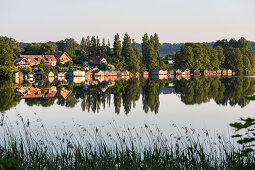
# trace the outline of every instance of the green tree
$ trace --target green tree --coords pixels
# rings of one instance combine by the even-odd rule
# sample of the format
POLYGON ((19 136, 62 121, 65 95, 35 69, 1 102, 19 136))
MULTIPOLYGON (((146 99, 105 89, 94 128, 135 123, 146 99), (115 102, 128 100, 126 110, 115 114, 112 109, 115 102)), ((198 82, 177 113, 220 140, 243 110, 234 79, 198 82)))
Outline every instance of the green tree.
POLYGON ((86 41, 84 37, 83 37, 80 44, 81 57, 84 62, 88 57, 87 51, 86 48, 87 50, 86 45, 86 41))
POLYGON ((107 56, 106 52, 107 54, 106 42, 105 44, 105 39, 103 39, 102 44, 100 48, 100 56, 106 57, 107 56))
POLYGON ((44 55, 50 52, 55 52, 54 46, 50 44, 46 43, 42 43, 40 46, 40 54, 43 54, 44 55))
POLYGON ((5 44, 0 44, 0 78, 3 79, 7 78, 8 79, 12 77, 12 73, 14 68, 13 51, 10 49, 9 45, 5 44))
POLYGON ((13 52, 14 57, 16 57, 20 55, 21 54, 21 50, 19 46, 19 41, 18 43, 15 39, 7 37, 1 37, 0 35, 0 44, 5 44, 9 45, 10 48, 13 52))
POLYGON ((119 34, 116 34, 114 38, 113 49, 114 57, 118 58, 119 60, 121 57, 121 42, 119 36, 119 34))
POLYGON ((92 36, 91 41, 90 45, 91 43, 90 50, 90 54, 91 56, 89 57, 93 57, 97 56, 97 40, 95 36, 92 36))

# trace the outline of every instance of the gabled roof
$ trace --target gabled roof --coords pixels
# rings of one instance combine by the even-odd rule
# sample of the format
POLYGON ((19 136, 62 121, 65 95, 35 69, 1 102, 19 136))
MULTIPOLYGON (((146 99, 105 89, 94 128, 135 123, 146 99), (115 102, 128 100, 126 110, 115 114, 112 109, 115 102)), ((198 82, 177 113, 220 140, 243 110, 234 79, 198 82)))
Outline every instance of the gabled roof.
POLYGON ((104 57, 97 56, 99 57, 90 57, 89 61, 90 60, 98 62, 101 62, 103 58, 104 60, 104 57))
POLYGON ((65 52, 50 52, 46 54, 50 55, 54 55, 55 56, 57 60, 63 55, 65 54, 70 60, 72 60, 70 56, 65 52))

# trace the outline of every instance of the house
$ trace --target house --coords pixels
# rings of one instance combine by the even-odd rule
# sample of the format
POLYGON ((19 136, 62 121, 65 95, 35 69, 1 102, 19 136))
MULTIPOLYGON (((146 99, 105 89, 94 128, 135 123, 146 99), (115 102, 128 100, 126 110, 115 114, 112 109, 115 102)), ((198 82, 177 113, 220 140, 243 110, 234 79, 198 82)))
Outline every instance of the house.
POLYGON ((92 77, 92 71, 88 71, 86 72, 85 73, 85 77, 92 77))
POLYGON ((116 71, 110 70, 111 76, 117 76, 117 75, 116 71))
POLYGON ((190 71, 190 75, 195 76, 200 76, 201 75, 200 70, 196 69, 191 69, 190 71))
POLYGON ((100 70, 93 70, 92 73, 93 76, 96 77, 100 76, 104 76, 104 72, 100 70))
POLYGON ((216 70, 216 75, 218 76, 222 74, 222 70, 218 69, 220 70, 216 70))
POLYGON ((54 55, 20 55, 19 57, 15 59, 14 64, 17 68, 29 67, 36 66, 42 63, 40 62, 43 60, 46 66, 47 65, 52 66, 56 66, 57 62, 57 60, 54 55))
POLYGON ((46 54, 50 55, 54 55, 57 60, 58 61, 62 64, 63 64, 67 62, 72 61, 71 57, 65 52, 51 52, 46 54))
POLYGON ((147 79, 149 78, 149 71, 141 71, 140 74, 142 78, 147 79))
POLYGON ((232 70, 228 69, 227 71, 227 75, 233 75, 232 70))
POLYGON ((110 76, 111 73, 107 70, 102 70, 103 73, 104 71, 104 76, 110 76))
POLYGON ((15 73, 15 83, 20 84, 23 82, 24 78, 24 76, 22 72, 20 71, 19 71, 15 73))
POLYGON ((186 76, 190 76, 190 70, 188 69, 182 69, 181 72, 182 70, 182 75, 186 76))
POLYGON ((117 72, 117 76, 129 76, 130 74, 130 72, 126 70, 117 70, 119 71, 115 71, 117 72))
POLYGON ((68 72, 67 70, 67 75, 70 77, 85 77, 85 71, 77 70, 69 70, 68 72))
POLYGON ((107 63, 106 59, 103 57, 98 56, 96 57, 90 57, 89 61, 91 61, 95 62, 99 64, 102 63, 107 63))
POLYGON ((205 69, 201 69, 201 71, 200 69, 201 75, 206 76, 210 75, 209 74, 209 71, 205 69))
POLYGON ((172 76, 171 77, 175 75, 181 75, 181 71, 182 72, 180 69, 172 69, 167 71, 168 76, 172 76))
POLYGON ((152 70, 151 73, 151 75, 167 75, 167 70, 152 70))

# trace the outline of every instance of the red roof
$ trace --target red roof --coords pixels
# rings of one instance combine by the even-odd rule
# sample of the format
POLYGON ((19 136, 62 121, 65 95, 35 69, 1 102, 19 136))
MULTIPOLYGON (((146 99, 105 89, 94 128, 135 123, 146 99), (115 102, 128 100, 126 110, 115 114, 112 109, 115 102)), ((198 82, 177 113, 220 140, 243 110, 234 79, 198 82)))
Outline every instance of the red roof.
POLYGON ((19 62, 23 59, 27 59, 29 61, 29 65, 31 66, 35 65, 39 65, 41 62, 41 60, 44 60, 45 64, 50 65, 51 65, 52 60, 53 61, 57 61, 57 60, 54 55, 20 55, 20 57, 16 59, 15 58, 15 62, 19 62))

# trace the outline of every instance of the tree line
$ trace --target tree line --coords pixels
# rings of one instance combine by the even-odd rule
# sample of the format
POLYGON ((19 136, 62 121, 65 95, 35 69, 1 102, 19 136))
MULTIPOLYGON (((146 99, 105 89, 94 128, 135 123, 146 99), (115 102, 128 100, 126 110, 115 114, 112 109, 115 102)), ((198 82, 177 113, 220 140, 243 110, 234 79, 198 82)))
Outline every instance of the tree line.
POLYGON ((174 57, 175 64, 175 68, 194 69, 231 69, 240 75, 245 74, 252 74, 255 70, 255 54, 252 49, 249 41, 242 37, 238 41, 234 39, 230 39, 229 41, 225 39, 217 41, 212 47, 208 45, 200 43, 186 43, 181 47, 180 51, 177 52, 174 57))

